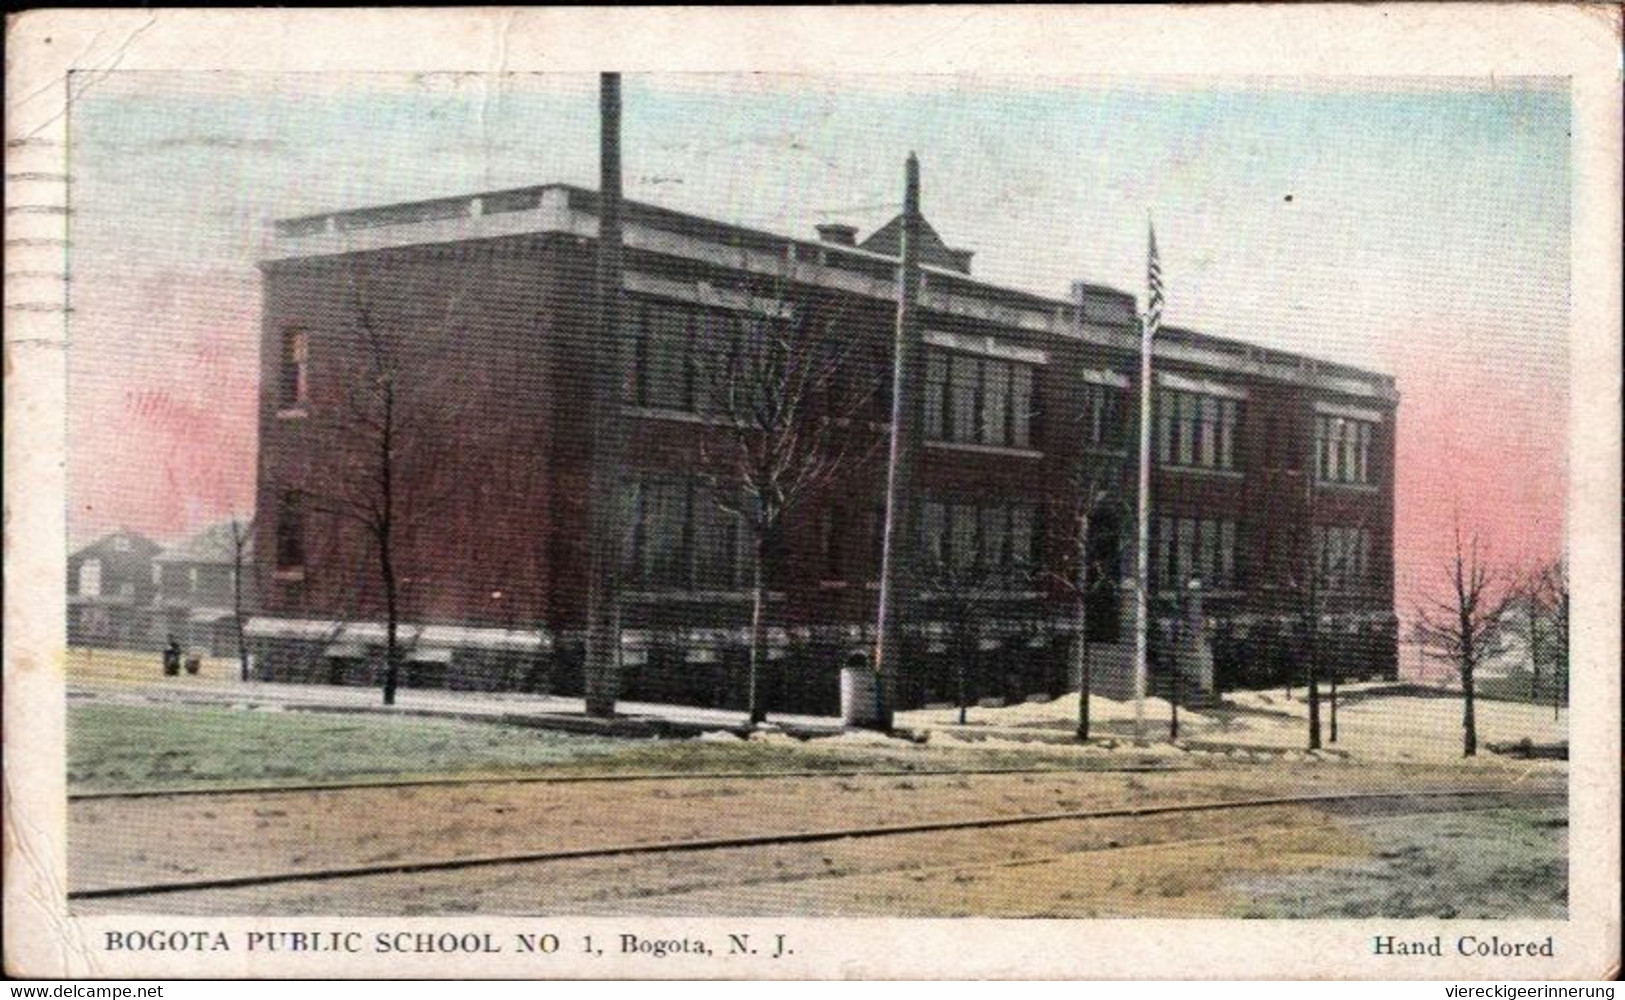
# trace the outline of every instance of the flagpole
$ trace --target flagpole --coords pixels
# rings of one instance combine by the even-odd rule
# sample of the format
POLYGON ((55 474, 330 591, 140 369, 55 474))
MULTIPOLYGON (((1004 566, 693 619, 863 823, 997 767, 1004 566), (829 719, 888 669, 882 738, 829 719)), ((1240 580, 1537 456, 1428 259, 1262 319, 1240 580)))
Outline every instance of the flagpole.
POLYGON ((1148 668, 1150 510, 1152 398, 1152 345, 1160 320, 1162 297, 1160 268, 1153 229, 1148 218, 1148 284, 1147 307, 1141 318, 1140 402, 1138 481, 1138 528, 1136 580, 1136 620, 1134 673, 1135 739, 1137 743, 1144 743, 1145 708, 1148 668))

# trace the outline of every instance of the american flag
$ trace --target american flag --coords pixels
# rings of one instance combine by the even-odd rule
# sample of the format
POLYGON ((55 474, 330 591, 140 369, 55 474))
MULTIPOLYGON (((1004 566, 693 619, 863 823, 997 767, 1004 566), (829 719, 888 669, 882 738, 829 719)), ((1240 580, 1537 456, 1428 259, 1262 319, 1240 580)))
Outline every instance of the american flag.
POLYGON ((1154 338, 1160 328, 1164 305, 1164 293, 1161 269, 1154 228, 1148 223, 1149 242, 1148 247, 1147 281, 1148 295, 1144 334, 1146 338, 1154 338))

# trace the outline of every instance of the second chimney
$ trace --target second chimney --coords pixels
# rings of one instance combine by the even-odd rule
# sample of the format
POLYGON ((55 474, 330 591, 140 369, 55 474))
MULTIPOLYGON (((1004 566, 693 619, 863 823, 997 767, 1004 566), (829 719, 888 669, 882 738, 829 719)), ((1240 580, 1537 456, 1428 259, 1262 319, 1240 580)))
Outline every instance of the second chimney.
POLYGON ((827 223, 816 226, 818 237, 822 242, 846 246, 856 246, 857 227, 841 223, 827 223))

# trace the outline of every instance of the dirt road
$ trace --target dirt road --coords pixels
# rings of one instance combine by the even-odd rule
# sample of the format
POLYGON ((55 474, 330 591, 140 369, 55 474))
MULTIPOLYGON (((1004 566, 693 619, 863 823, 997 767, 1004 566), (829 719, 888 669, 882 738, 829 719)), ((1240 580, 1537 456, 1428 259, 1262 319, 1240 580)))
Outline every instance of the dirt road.
MULTIPOLYGON (((74 892, 161 883, 681 841, 1285 795, 1467 787, 1528 793, 1562 791, 1561 771, 1468 773, 1452 768, 1327 764, 1314 767, 1255 767, 1180 773, 701 778, 685 781, 416 787, 170 798, 79 800, 70 805, 70 850, 74 892)), ((1382 806, 1304 805, 1218 813, 1085 820, 684 853, 589 858, 74 902, 79 912, 296 913, 586 913, 591 912, 1028 914, 1193 913, 1225 908, 1223 885, 1238 874, 1296 871, 1357 861, 1370 855, 1369 825, 1388 816, 1461 808, 1473 802, 1390 800, 1382 806)))

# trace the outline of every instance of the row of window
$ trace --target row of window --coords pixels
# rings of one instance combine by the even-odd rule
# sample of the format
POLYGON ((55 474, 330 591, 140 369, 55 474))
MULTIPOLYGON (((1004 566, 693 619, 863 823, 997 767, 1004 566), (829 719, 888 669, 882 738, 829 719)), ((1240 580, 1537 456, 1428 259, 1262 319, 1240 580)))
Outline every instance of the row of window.
POLYGON ((926 570, 944 583, 952 581, 977 586, 996 584, 1033 585, 1029 578, 1037 560, 1037 507, 1030 503, 949 503, 928 501, 921 506, 920 527, 926 570))
POLYGON ((1317 482, 1367 485, 1370 481, 1369 453, 1374 424, 1369 421, 1323 414, 1315 416, 1314 457, 1317 482))
MULTIPOLYGON (((737 351, 741 336, 753 336, 768 319, 716 310, 651 301, 635 305, 636 363, 630 393, 637 406, 687 412, 705 412, 720 365, 737 351)), ((928 354, 924 391, 925 433, 929 440, 1020 448, 1033 448, 1038 399, 1035 365, 933 349, 928 354)), ((1184 390, 1160 389, 1156 395, 1156 455, 1164 466, 1225 470, 1237 468, 1238 400, 1184 390)), ((1370 448, 1375 424, 1369 421, 1323 414, 1315 416, 1313 460, 1318 483, 1366 485, 1371 482, 1370 448)), ((1090 383, 1083 386, 1083 443, 1092 447, 1123 448, 1128 426, 1124 390, 1090 383)), ((309 337, 302 329, 285 330, 278 384, 278 405, 283 410, 305 407, 309 398, 309 337)), ((890 381, 883 358, 876 358, 880 381, 890 381)), ((883 385, 880 405, 888 406, 883 385)))
POLYGON ((1231 470, 1236 466, 1236 431, 1239 421, 1239 402, 1233 399, 1181 390, 1161 389, 1156 392, 1158 458, 1162 464, 1184 467, 1231 470))
POLYGON ((665 589, 734 590, 748 585, 755 558, 744 521, 737 514, 725 509, 705 486, 687 477, 649 478, 630 486, 631 529, 625 571, 632 586, 665 589))
POLYGON ((1370 567, 1371 532, 1366 528, 1314 525, 1311 529, 1311 546, 1319 582, 1330 589, 1341 589, 1369 581, 1370 567))
POLYGON ((924 396, 926 439, 1027 449, 1032 443, 1033 419, 1036 411, 1034 365, 951 352, 933 348, 928 352, 924 396))
POLYGON ((759 326, 767 320, 723 311, 647 300, 632 305, 635 348, 634 379, 631 389, 632 401, 639 406, 689 412, 701 412, 713 409, 711 397, 728 359, 735 355, 743 331, 759 336, 759 326))
MULTIPOLYGON (((79 565, 77 578, 78 594, 85 597, 115 596, 111 594, 104 595, 103 574, 103 565, 101 560, 92 558, 84 561, 79 565)), ((132 598, 135 592, 135 583, 127 581, 120 581, 116 596, 122 598, 132 598)), ((196 570, 192 569, 193 587, 195 588, 196 570)), ((158 567, 154 566, 155 584, 157 575, 158 567)))
MULTIPOLYGON (((630 486, 631 528, 625 568, 630 585, 661 589, 734 590, 749 586, 755 556, 742 518, 724 508, 704 486, 690 477, 649 477, 630 486)), ((943 578, 1018 585, 1028 583, 1038 560, 1039 508, 1027 502, 925 502, 921 507, 919 527, 927 571, 943 578)), ((1153 524, 1151 577, 1159 589, 1180 588, 1197 578, 1209 589, 1230 589, 1238 584, 1237 523, 1230 519, 1158 517, 1153 524)), ((1310 533, 1315 569, 1323 585, 1339 590, 1370 580, 1371 532, 1366 528, 1314 525, 1310 533)), ((276 569, 295 570, 305 566, 305 507, 301 493, 290 491, 282 494, 275 532, 276 569)), ((829 508, 820 523, 820 556, 824 578, 845 579, 845 513, 829 508)), ((91 559, 80 566, 80 593, 93 595, 100 591, 100 563, 91 559)), ((884 520, 884 508, 875 508, 870 520, 870 549, 874 565, 878 567, 884 520)))
POLYGON ((1236 521, 1227 519, 1185 518, 1161 517, 1154 523, 1152 580, 1159 589, 1179 589, 1198 578, 1207 589, 1228 589, 1236 585, 1236 521))

